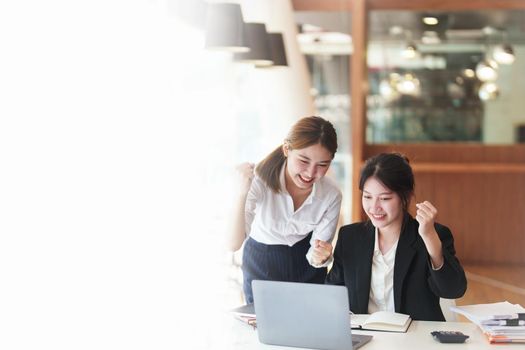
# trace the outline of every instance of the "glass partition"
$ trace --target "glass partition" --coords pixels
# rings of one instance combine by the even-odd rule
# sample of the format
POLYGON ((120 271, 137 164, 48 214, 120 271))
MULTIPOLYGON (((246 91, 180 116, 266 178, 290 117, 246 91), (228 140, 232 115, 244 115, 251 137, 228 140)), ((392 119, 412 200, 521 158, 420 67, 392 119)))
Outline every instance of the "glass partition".
POLYGON ((370 12, 368 49, 369 85, 366 136, 367 143, 472 142, 487 144, 511 144, 523 141, 522 130, 525 123, 525 84, 517 77, 525 76, 525 10, 502 11, 469 11, 441 13, 406 11, 378 11, 370 12))

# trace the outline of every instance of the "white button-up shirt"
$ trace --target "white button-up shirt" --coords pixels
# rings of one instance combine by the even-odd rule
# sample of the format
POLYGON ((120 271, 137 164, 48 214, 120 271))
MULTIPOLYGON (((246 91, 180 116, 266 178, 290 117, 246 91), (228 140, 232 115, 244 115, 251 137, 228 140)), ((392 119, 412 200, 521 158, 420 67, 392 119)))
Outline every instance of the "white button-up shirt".
POLYGON ((312 231, 311 245, 315 239, 331 242, 334 236, 340 211, 342 195, 334 181, 326 176, 315 183, 310 194, 301 206, 295 212, 291 195, 286 190, 284 173, 286 165, 283 165, 280 175, 281 193, 275 193, 256 175, 253 180, 247 198, 245 208, 245 224, 246 233, 256 241, 267 245, 280 244, 291 246, 303 239, 312 231))
POLYGON ((383 255, 379 249, 378 240, 378 231, 376 227, 375 232, 375 240, 373 257, 371 275, 371 283, 369 297, 368 311, 370 314, 377 311, 388 311, 395 312, 393 285, 395 257, 398 243, 398 241, 383 255))

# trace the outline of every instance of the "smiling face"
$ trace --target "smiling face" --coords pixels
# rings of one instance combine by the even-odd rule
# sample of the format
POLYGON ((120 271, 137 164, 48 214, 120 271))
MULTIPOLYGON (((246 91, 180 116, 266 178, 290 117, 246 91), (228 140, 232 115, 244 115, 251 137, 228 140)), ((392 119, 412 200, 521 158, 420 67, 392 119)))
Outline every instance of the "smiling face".
POLYGON ((327 149, 319 144, 315 144, 301 149, 289 149, 286 143, 283 147, 284 154, 287 158, 285 175, 286 179, 287 188, 290 192, 289 184, 301 190, 310 190, 315 182, 321 179, 327 172, 333 156, 327 149))
POLYGON ((380 232, 388 232, 399 233, 403 219, 403 207, 401 199, 399 195, 385 186, 384 184, 375 177, 370 177, 364 184, 362 194, 362 206, 364 210, 374 226, 379 229, 380 232))

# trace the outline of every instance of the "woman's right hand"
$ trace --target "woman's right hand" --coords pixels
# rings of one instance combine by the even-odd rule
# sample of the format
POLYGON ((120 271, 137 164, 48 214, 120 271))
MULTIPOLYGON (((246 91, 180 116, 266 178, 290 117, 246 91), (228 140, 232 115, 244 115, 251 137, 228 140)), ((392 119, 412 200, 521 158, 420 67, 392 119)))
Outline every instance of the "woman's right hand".
POLYGON ((317 266, 322 265, 329 259, 332 254, 333 248, 330 242, 327 242, 317 239, 314 242, 312 256, 312 262, 317 266))
POLYGON ((239 188, 241 192, 242 195, 247 194, 251 186, 251 183, 253 179, 254 175, 255 164, 246 162, 238 165, 236 168, 239 178, 239 188))

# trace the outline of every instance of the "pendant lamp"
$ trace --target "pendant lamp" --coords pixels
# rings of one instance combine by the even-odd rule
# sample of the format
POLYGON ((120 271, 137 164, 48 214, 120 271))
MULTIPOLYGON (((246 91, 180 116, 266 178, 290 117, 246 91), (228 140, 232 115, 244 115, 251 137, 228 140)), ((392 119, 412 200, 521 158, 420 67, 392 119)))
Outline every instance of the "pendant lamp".
POLYGON ((209 3, 207 8, 205 28, 205 48, 212 50, 220 50, 232 52, 245 52, 249 51, 244 31, 244 24, 240 5, 235 3, 209 3))
POLYGON ((234 56, 234 60, 239 62, 250 63, 264 67, 271 66, 273 63, 268 34, 264 23, 244 23, 244 30, 249 48, 249 52, 235 53, 234 56))

